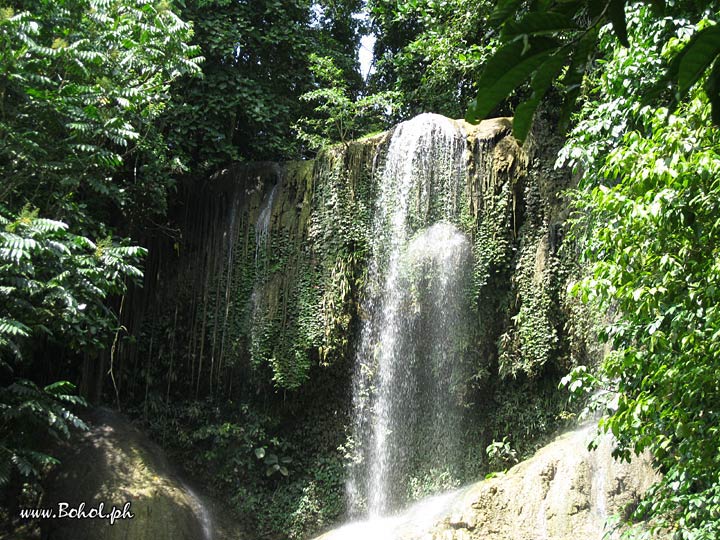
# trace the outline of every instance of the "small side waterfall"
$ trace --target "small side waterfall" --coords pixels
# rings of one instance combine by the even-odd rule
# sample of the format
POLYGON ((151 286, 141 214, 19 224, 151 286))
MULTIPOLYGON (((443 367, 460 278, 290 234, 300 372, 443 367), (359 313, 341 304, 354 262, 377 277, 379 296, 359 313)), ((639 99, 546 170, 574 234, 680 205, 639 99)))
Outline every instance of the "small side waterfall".
POLYGON ((255 228, 255 233, 256 237, 255 242, 256 249, 255 254, 255 260, 257 264, 259 254, 259 250, 266 247, 267 239, 270 227, 270 221, 272 214, 273 207, 279 183, 273 184, 273 186, 267 198, 264 200, 259 213, 255 228))
POLYGON ((373 227, 373 243, 364 311, 366 316, 356 357, 354 385, 354 433, 356 465, 347 484, 352 514, 378 517, 396 509, 406 500, 405 487, 409 473, 419 461, 449 463, 458 458, 457 432, 462 418, 458 395, 462 393, 463 350, 466 345, 468 308, 465 304, 464 281, 470 273, 471 251, 469 240, 454 223, 459 223, 460 204, 466 185, 465 133, 453 121, 437 115, 425 114, 399 125, 392 137, 379 182, 379 191, 373 227))
POLYGON ((189 496, 190 502, 194 512, 201 526, 203 535, 202 540, 211 540, 214 538, 212 517, 210 511, 206 505, 191 487, 184 482, 181 484, 189 496))

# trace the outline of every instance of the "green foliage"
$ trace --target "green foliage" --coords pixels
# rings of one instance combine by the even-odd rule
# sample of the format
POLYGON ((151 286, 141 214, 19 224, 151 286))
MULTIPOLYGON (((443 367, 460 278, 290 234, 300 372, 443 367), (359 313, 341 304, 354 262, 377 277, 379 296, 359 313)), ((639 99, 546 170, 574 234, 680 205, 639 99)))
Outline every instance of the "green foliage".
POLYGON ((126 290, 126 278, 136 279, 143 276, 136 263, 147 251, 142 248, 115 244, 108 238, 96 243, 85 237, 70 233, 65 223, 37 217, 37 211, 25 210, 17 217, 0 210, 0 284, 0 304, 4 315, 0 324, 0 358, 7 367, 13 357, 17 359, 25 342, 43 337, 60 340, 72 350, 97 350, 105 347, 116 323, 104 300, 110 294, 121 294, 126 290))
POLYGON ((361 0, 294 0, 286 1, 268 0, 238 1, 216 0, 188 0, 183 2, 182 17, 194 21, 196 40, 205 59, 202 79, 188 80, 178 88, 167 116, 168 137, 184 156, 193 174, 205 177, 233 161, 294 159, 302 154, 292 127, 302 117, 313 118, 312 108, 300 96, 314 89, 310 57, 314 54, 330 57, 341 73, 353 98, 361 83, 356 67, 359 20, 351 15, 360 11, 361 0))
POLYGON ((395 90, 402 96, 401 118, 406 118, 418 113, 431 111, 455 118, 460 117, 474 95, 473 84, 496 41, 488 30, 487 17, 492 10, 492 2, 472 0, 417 0, 397 2, 393 0, 370 0, 368 4, 372 29, 377 38, 374 51, 375 71, 370 74, 368 83, 372 91, 395 90))
MULTIPOLYGON (((326 367, 342 361, 348 354, 357 307, 356 299, 363 284, 363 270, 372 201, 372 191, 369 162, 374 156, 369 145, 351 144, 348 149, 337 147, 326 149, 314 164, 309 162, 288 164, 282 174, 275 202, 269 212, 269 229, 264 237, 256 229, 257 219, 246 219, 232 233, 233 245, 223 243, 213 255, 222 264, 207 282, 207 291, 194 300, 199 306, 194 312, 197 337, 194 353, 213 355, 213 351, 224 351, 223 366, 251 368, 253 384, 263 387, 271 383, 277 389, 297 390, 307 382, 311 369, 316 366, 326 367), (303 207, 300 214, 285 209, 303 207)), ((256 218, 269 200, 268 185, 263 199, 262 193, 252 202, 251 215, 256 218)))
POLYGON ((554 320, 553 303, 560 295, 552 294, 551 281, 555 273, 551 267, 542 267, 544 257, 550 258, 551 254, 545 254, 544 236, 539 237, 528 231, 520 249, 516 276, 518 305, 517 312, 512 318, 512 325, 508 333, 503 334, 499 340, 499 373, 501 377, 516 376, 521 373, 533 377, 538 377, 547 363, 556 358, 558 338, 554 320))
POLYGON ((491 468, 496 469, 505 468, 516 463, 517 461, 517 452, 512 447, 506 435, 501 441, 493 441, 486 449, 486 453, 490 463, 489 464, 491 468))
POLYGON ((151 432, 192 475, 206 479, 214 494, 226 500, 242 528, 262 537, 299 539, 309 537, 338 520, 344 511, 344 474, 342 461, 336 449, 337 439, 342 433, 335 416, 327 410, 328 400, 323 401, 323 411, 312 411, 313 422, 282 421, 282 410, 266 410, 258 403, 208 399, 201 401, 187 401, 159 402, 148 420, 151 432))
POLYGON ((39 387, 30 380, 17 378, 9 385, 0 387, 0 468, 0 488, 10 483, 15 471, 26 479, 37 480, 52 466, 59 463, 57 459, 42 451, 44 441, 39 439, 39 434, 59 439, 69 437, 71 427, 87 430, 86 424, 71 411, 72 407, 85 404, 83 399, 74 394, 75 386, 66 381, 59 381, 44 387, 39 387))
POLYGON ((407 481, 407 492, 406 497, 408 501, 417 501, 421 499, 435 494, 449 491, 460 486, 460 482, 452 471, 441 469, 435 467, 431 467, 426 471, 417 470, 407 481))
POLYGON ((0 486, 10 480, 12 465, 22 476, 37 478, 55 459, 40 451, 43 436, 68 437, 70 426, 85 428, 84 423, 70 411, 71 406, 85 404, 84 400, 72 394, 75 388, 70 382, 60 381, 41 387, 21 376, 30 363, 34 345, 44 340, 54 341, 78 353, 104 349, 118 323, 104 302, 108 295, 125 293, 127 278, 136 279, 142 275, 137 264, 145 249, 114 244, 109 238, 96 243, 85 237, 70 233, 66 223, 37 217, 38 212, 25 209, 17 217, 0 207, 0 331, 0 371, 4 381, 0 389, 0 486))
POLYGON ((82 355, 88 361, 108 346, 119 325, 107 298, 125 293, 128 284, 143 277, 138 263, 147 250, 114 240, 108 224, 110 216, 127 218, 126 230, 164 211, 170 171, 178 169, 156 123, 167 101, 169 84, 183 75, 199 73, 197 51, 187 43, 192 29, 172 12, 168 3, 137 0, 63 0, 21 2, 22 10, 5 7, 0 11, 0 171, 3 180, 0 189, 0 408, 0 483, 10 482, 16 492, 25 480, 37 478, 54 459, 40 451, 47 439, 68 436, 70 426, 85 427, 70 408, 84 403, 68 380, 40 386, 37 382, 51 374, 76 375, 71 362, 39 372, 36 360, 52 362, 51 347, 71 361, 82 355))
POLYGON ((88 219, 94 228, 114 209, 131 218, 164 211, 169 172, 180 165, 174 163, 155 124, 167 101, 169 83, 184 74, 198 73, 196 50, 186 44, 192 30, 165 5, 133 0, 93 1, 26 2, 26 11, 15 12, 8 8, 0 20, 0 62, 3 66, 0 82, 0 162, 4 179, 0 198, 16 208, 28 201, 55 216, 87 227, 88 219), (124 167, 126 175, 114 175, 124 167), (86 204, 91 197, 94 203, 91 208, 86 204))
POLYGON ((259 447, 255 449, 255 454, 258 459, 262 461, 266 468, 265 472, 268 477, 278 473, 283 476, 287 477, 289 473, 287 466, 292 462, 292 458, 288 456, 279 456, 275 453, 266 452, 265 447, 259 447))
MULTIPOLYGON (((494 24, 500 27, 500 46, 486 65, 477 83, 477 97, 468 110, 466 117, 468 121, 475 122, 487 117, 511 94, 529 80, 532 93, 515 111, 514 134, 519 140, 524 140, 528 133, 535 112, 542 99, 557 80, 564 99, 563 125, 574 108, 584 78, 598 49, 599 30, 609 24, 618 41, 625 47, 637 47, 628 38, 626 11, 633 3, 622 0, 573 0, 558 2, 533 2, 528 9, 522 2, 503 2, 497 6, 491 18, 494 24)), ((681 47, 670 61, 663 75, 656 79, 652 94, 657 95, 672 90, 675 106, 711 67, 720 54, 720 33, 713 22, 708 21, 706 27, 699 30, 692 39, 681 47)), ((654 18, 682 26, 685 16, 696 18, 705 10, 685 7, 679 4, 651 1, 655 9, 654 18)), ((712 116, 720 117, 720 98, 712 76, 706 86, 707 93, 715 111, 712 116)))
MULTIPOLYGON (((652 519, 658 528, 668 528, 677 539, 711 539, 720 535, 718 512, 720 505, 717 477, 720 468, 718 438, 720 398, 717 381, 717 352, 720 333, 718 248, 720 237, 718 178, 720 174, 718 130, 712 126, 713 105, 700 87, 683 78, 688 97, 673 114, 670 108, 644 105, 641 90, 664 70, 662 57, 676 58, 701 38, 695 38, 710 22, 682 26, 677 40, 667 40, 667 21, 658 21, 644 8, 629 14, 636 24, 629 36, 632 49, 613 49, 607 40, 608 58, 603 75, 594 80, 594 93, 582 111, 580 121, 561 157, 584 171, 584 191, 578 193, 575 234, 586 241, 585 259, 590 266, 589 276, 574 288, 593 307, 608 315, 607 323, 599 335, 613 346, 596 377, 581 371, 568 383, 577 392, 600 387, 606 414, 600 425, 618 440, 616 454, 623 459, 649 449, 663 477, 650 491, 635 515, 652 519)), ((705 71, 700 61, 694 73, 705 71)))
POLYGON ((340 142, 347 147, 350 141, 367 133, 381 130, 389 126, 388 119, 398 107, 399 93, 387 91, 368 95, 355 99, 350 95, 350 90, 341 70, 334 65, 332 58, 310 54, 310 69, 320 87, 300 96, 301 100, 318 103, 314 110, 313 117, 302 117, 296 126, 299 138, 308 144, 311 149, 317 150, 335 142, 340 142))

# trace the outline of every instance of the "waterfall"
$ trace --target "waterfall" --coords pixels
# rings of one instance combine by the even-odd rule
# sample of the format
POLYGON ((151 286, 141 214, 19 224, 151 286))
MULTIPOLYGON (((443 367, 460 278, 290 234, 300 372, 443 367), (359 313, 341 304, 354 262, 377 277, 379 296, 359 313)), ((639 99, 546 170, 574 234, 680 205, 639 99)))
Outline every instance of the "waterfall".
POLYGON ((379 517, 397 509, 408 498, 405 489, 409 474, 422 462, 450 464, 459 459, 458 433, 462 419, 463 355, 469 328, 467 298, 464 287, 472 264, 470 242, 455 224, 460 221, 460 208, 466 185, 465 133, 452 121, 439 115, 423 114, 398 126, 392 137, 379 180, 379 191, 373 225, 373 243, 363 311, 366 315, 356 356, 353 387, 355 463, 347 488, 352 514, 379 517))
POLYGON ((202 540, 211 540, 214 538, 212 518, 209 510, 202 500, 190 486, 183 482, 182 485, 189 497, 192 508, 201 526, 203 532, 203 536, 202 540))

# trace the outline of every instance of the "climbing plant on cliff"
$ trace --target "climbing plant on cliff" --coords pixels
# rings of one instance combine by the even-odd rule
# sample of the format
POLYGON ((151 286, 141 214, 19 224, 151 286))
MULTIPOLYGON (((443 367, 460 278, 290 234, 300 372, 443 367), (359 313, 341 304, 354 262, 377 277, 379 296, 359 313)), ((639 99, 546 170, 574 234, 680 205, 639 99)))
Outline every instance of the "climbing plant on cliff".
POLYGON ((572 165, 581 179, 577 197, 575 238, 586 244, 585 259, 590 275, 575 287, 576 292, 608 317, 609 322, 600 335, 614 347, 595 376, 580 368, 570 379, 573 391, 602 389, 601 395, 612 396, 600 426, 616 435, 618 457, 630 458, 633 452, 651 451, 663 476, 650 491, 635 517, 652 518, 655 527, 670 529, 678 539, 712 539, 720 535, 720 453, 718 433, 720 397, 716 371, 720 326, 717 310, 720 275, 717 262, 720 233, 718 214, 719 141, 717 127, 720 98, 718 92, 720 38, 716 3, 627 2, 611 0, 604 2, 513 2, 499 2, 492 19, 500 26, 501 46, 488 63, 478 83, 478 97, 467 114, 472 121, 490 114, 511 92, 529 81, 531 97, 515 109, 514 133, 522 139, 528 133, 535 109, 554 83, 565 96, 566 116, 575 111, 578 96, 583 104, 577 124, 560 158, 559 165, 572 165))

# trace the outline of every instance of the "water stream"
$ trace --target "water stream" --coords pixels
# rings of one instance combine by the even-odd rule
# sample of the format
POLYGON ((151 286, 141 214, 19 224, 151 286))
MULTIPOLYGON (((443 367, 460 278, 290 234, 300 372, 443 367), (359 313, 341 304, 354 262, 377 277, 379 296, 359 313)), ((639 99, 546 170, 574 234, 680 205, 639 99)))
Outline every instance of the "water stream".
POLYGON ((459 449, 456 434, 462 420, 461 398, 468 317, 464 281, 470 273, 471 253, 469 239, 458 229, 460 203, 466 184, 465 133, 452 121, 439 115, 423 114, 398 126, 392 137, 379 181, 379 193, 374 221, 372 255, 369 267, 369 284, 363 309, 366 314, 356 358, 354 382, 354 435, 356 463, 347 486, 352 515, 378 518, 398 509, 407 499, 406 487, 410 473, 422 462, 440 461, 444 466, 458 459, 459 449))
POLYGON ((589 451, 588 444, 596 438, 596 424, 589 424, 561 435, 530 458, 516 465, 508 471, 440 495, 426 498, 398 512, 379 517, 370 516, 329 531, 316 540, 422 540, 433 539, 466 540, 470 538, 481 538, 489 540, 619 540, 622 531, 609 529, 606 523, 608 517, 624 512, 626 507, 637 505, 640 497, 657 478, 649 455, 636 456, 631 464, 615 461, 611 455, 615 442, 610 434, 599 437, 597 450, 589 451))
POLYGON ((279 184, 280 183, 275 183, 271 189, 267 197, 262 204, 255 227, 255 231, 256 239, 255 243, 256 247, 255 258, 256 264, 258 260, 260 250, 265 249, 269 233, 270 225, 270 220, 272 215, 273 207, 279 184))
POLYGON ((202 500, 190 486, 183 482, 183 487, 189 496, 193 511, 195 514, 202 529, 203 536, 202 540, 212 540, 214 536, 213 531, 213 526, 211 514, 205 503, 202 500))

